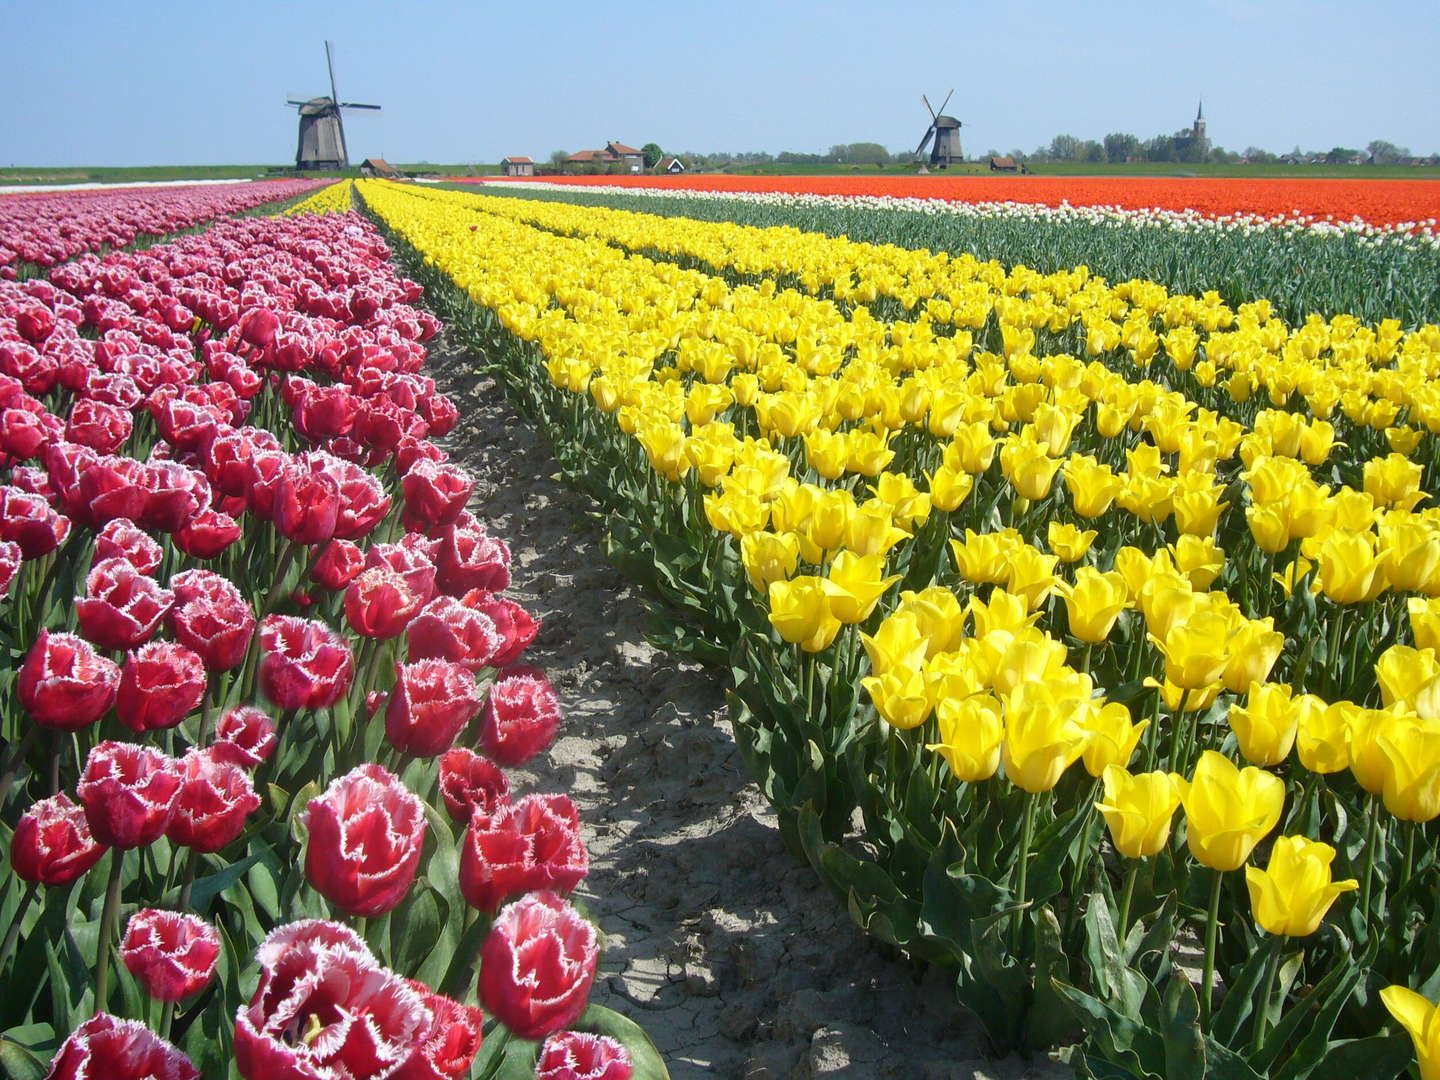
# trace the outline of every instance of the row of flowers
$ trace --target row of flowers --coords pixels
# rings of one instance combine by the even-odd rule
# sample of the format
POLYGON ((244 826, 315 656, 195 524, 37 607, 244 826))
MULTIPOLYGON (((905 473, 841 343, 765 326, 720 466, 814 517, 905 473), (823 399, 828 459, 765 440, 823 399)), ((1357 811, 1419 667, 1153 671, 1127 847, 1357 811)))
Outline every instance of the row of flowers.
MULTIPOLYGON (((554 426, 563 464, 610 508, 614 555, 673 606, 676 640, 736 671, 735 720, 793 844, 841 891, 864 926, 917 955, 956 968, 957 989, 999 1042, 1043 1044, 1085 1027, 1084 1054, 1121 1070, 1136 1057, 1153 1073, 1185 1038, 1257 1075, 1323 1075, 1363 1056, 1379 1071, 1403 1067, 1405 1043, 1383 1034, 1382 997, 1433 1061, 1409 982, 1421 988, 1433 914, 1436 657, 1431 597, 1440 591, 1440 518, 1422 504, 1435 466, 1432 436, 1398 430, 1415 396, 1385 415, 1365 415, 1412 362, 1428 366, 1434 328, 1386 331, 1394 345, 1346 357, 1336 348, 1271 409, 1245 408, 1249 393, 1186 400, 1200 364, 1223 364, 1219 339, 1166 340, 1164 353, 1104 346, 1089 364, 1047 349, 1044 331, 1009 322, 1000 300, 973 329, 994 352, 936 331, 914 348, 919 321, 867 322, 764 280, 712 277, 556 233, 610 234, 610 218, 560 215, 374 183, 360 185, 367 203, 438 272, 427 279, 457 314, 481 304, 478 334, 507 383, 554 426), (1352 370, 1380 395, 1333 424, 1315 414, 1326 380, 1352 370), (1198 990, 1171 953, 1191 911, 1205 945, 1198 990), (863 814, 871 859, 844 844, 855 809, 863 814), (1106 1034, 1137 1023, 1152 1033, 1138 1049, 1106 1034), (1326 910, 1347 891, 1355 901, 1318 936, 1326 910), (1215 971, 1231 993, 1211 1005, 1215 971), (1336 454, 1343 422, 1352 453, 1336 454)), ((1138 331, 1169 336, 1165 291, 1133 282, 1124 293, 1138 331)), ((662 250, 684 223, 628 242, 662 250)), ((1289 345, 1286 359, 1309 366, 1326 351, 1289 345)), ((1257 310, 1232 314, 1258 331, 1270 321, 1257 310)))
POLYGON ((41 269, 52 267, 81 254, 125 247, 143 236, 160 237, 268 203, 295 198, 325 182, 293 179, 263 181, 222 187, 203 185, 173 187, 162 190, 128 188, 15 194, 0 197, 0 278, 14 279, 26 264, 41 269))
MULTIPOLYGON (((598 931, 567 898, 589 869, 576 809, 566 794, 513 794, 505 770, 541 754, 558 731, 560 704, 541 671, 516 665, 539 623, 508 596, 510 552, 467 508, 475 481, 434 442, 453 428, 458 411, 421 371, 439 320, 412 305, 421 289, 393 272, 383 240, 354 213, 234 220, 145 252, 83 257, 24 284, 0 284, 0 340, 26 361, 1 365, 0 644, 13 659, 0 703, 0 815, 10 836, 0 906, 11 928, 0 948, 1 997, 5 1067, 39 1076, 53 1047, 52 1077, 217 1075, 335 1077, 663 1077, 664 1069, 640 1029, 586 1000, 599 962, 598 931)), ((334 195, 315 208, 342 211, 334 195)))

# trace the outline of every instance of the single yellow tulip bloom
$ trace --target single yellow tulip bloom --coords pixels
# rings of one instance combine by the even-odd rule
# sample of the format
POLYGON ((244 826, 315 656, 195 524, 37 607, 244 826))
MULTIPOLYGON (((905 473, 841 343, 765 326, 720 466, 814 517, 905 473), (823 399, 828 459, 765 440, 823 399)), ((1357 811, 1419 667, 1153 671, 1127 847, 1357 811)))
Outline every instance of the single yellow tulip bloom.
POLYGON ((1279 777, 1254 767, 1239 769, 1227 758, 1215 751, 1208 750, 1203 753, 1191 779, 1176 778, 1187 819, 1187 843, 1192 854, 1201 864, 1219 871, 1235 870, 1245 863, 1256 844, 1278 824, 1284 804, 1285 784, 1279 777))
POLYGON ((1106 821, 1115 849, 1127 858, 1144 858, 1155 854, 1163 848, 1170 834, 1172 817, 1180 801, 1180 792, 1174 775, 1160 771, 1132 775, 1113 763, 1103 771, 1104 799, 1094 804, 1106 821))
POLYGON ((1000 704, 992 695, 982 694, 959 699, 945 699, 936 708, 941 743, 928 744, 927 748, 942 755, 955 778, 967 782, 977 782, 993 777, 999 766, 1004 729, 1000 704))
POLYGON ((1275 841, 1267 868, 1245 867, 1246 881, 1256 922, 1268 933, 1293 937, 1308 936, 1316 931, 1325 914, 1338 896, 1359 887, 1356 879, 1332 881, 1331 864, 1337 851, 1329 845, 1298 836, 1282 836, 1275 841))
POLYGON ((1386 1008, 1410 1035, 1414 1044, 1421 1080, 1440 1080, 1440 1009, 1418 993, 1402 986, 1392 985, 1381 990, 1380 997, 1386 1008))

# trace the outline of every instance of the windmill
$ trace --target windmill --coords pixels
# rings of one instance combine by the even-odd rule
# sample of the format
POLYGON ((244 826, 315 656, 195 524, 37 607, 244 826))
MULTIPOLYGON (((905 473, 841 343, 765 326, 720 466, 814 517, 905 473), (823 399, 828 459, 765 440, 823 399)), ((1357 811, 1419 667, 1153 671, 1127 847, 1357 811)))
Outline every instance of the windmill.
POLYGON ((341 110, 345 108, 379 110, 381 106, 340 101, 336 89, 331 42, 327 40, 325 44, 331 91, 331 97, 318 97, 303 101, 290 99, 286 103, 299 109, 299 128, 296 161, 296 168, 302 170, 344 169, 349 167, 348 154, 344 135, 341 110))
POLYGON ((928 161, 931 166, 944 168, 953 163, 964 162, 959 132, 963 122, 951 116, 945 115, 943 111, 953 93, 953 88, 942 103, 939 112, 932 108, 926 96, 922 94, 922 99, 931 117, 931 123, 915 152, 915 156, 919 158, 933 138, 934 142, 929 154, 928 161))

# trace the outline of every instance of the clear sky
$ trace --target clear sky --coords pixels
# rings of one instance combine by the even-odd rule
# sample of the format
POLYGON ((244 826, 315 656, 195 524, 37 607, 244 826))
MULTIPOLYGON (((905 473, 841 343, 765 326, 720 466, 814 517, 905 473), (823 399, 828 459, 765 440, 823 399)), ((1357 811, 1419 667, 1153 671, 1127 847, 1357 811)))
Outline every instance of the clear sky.
POLYGON ((1381 138, 1423 154, 1440 150, 1440 15, 1437 0, 1192 0, 1182 3, 1097 0, 794 2, 783 0, 443 3, 158 0, 0 0, 0 57, 7 83, 0 119, 0 165, 250 164, 294 161, 296 118, 284 99, 329 93, 322 40, 334 40, 341 98, 383 105, 383 113, 347 113, 346 128, 352 159, 381 155, 398 162, 470 163, 599 147, 612 138, 636 146, 653 141, 670 151, 822 151, 837 142, 876 141, 897 152, 913 150, 929 122, 919 95, 936 103, 954 86, 949 112, 963 120, 965 152, 1031 150, 1060 133, 1097 139, 1115 130, 1147 137, 1188 126, 1202 96, 1211 139, 1231 150, 1356 147, 1381 138))

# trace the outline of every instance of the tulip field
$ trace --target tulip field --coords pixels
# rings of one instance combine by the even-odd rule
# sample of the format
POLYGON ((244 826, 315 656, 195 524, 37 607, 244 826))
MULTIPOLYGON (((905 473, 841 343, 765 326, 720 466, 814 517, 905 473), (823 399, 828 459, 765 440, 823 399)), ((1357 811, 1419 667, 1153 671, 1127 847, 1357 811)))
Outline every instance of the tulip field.
MULTIPOLYGON (((650 590, 664 643, 729 671, 731 714, 748 761, 789 842, 873 936, 945 972, 998 1049, 1067 1046, 1078 1076, 1379 1077, 1440 1070, 1440 869, 1433 821, 1440 809, 1440 511, 1431 505, 1440 463, 1440 335, 1435 312, 1381 314, 1407 288, 1394 269, 1434 259, 1429 228, 1344 232, 1337 257, 1388 259, 1392 274, 1372 279, 1363 316, 1276 279, 1274 301, 1256 268, 1307 225, 1249 234, 1254 263, 1221 294, 1168 280, 978 258, 962 248, 888 244, 786 223, 792 206, 765 204, 767 225, 733 223, 678 200, 655 212, 522 189, 499 195, 361 181, 357 193, 444 318, 550 436, 565 475, 603 508, 609 557, 650 590)), ((1042 247, 1053 223, 1040 216, 1014 228, 1042 247)), ((1124 260, 1126 221, 1114 219, 1110 266, 1124 260)), ((1145 239, 1147 259, 1168 243, 1161 232, 1145 239)), ((848 212, 801 205, 795 217, 848 212)))
POLYGON ((1061 1052, 1081 1078, 1440 1077, 1440 306, 1433 221, 1375 214, 1372 226, 996 208, 939 213, 815 200, 432 187, 370 180, 325 186, 0 197, 0 539, 0 933, 0 1071, 10 1077, 653 1080, 667 1068, 636 1022, 588 1000, 604 941, 574 892, 591 868, 578 811, 566 792, 521 792, 507 773, 545 753, 563 724, 564 698, 526 657, 539 621, 510 596, 512 554, 449 448, 459 410, 425 370, 440 331, 545 431, 565 480, 595 499, 610 560, 644 588, 658 643, 723 673, 736 740, 791 849, 871 937, 942 976, 997 1052, 1061 1052))
POLYGON ((578 814, 568 794, 513 791, 507 771, 545 752, 562 723, 560 702, 543 672, 522 662, 539 622, 509 596, 511 554, 503 538, 487 533, 472 479, 438 444, 459 414, 422 369, 441 320, 417 306, 422 286, 398 274, 378 230, 350 209, 349 187, 308 184, 281 181, 225 189, 0 197, 0 244, 19 266, 0 286, 0 815, 6 871, 0 885, 0 1074, 21 1078, 517 1078, 665 1077, 666 1070, 642 1030, 587 999, 602 946, 596 926, 568 897, 589 870, 578 814))

